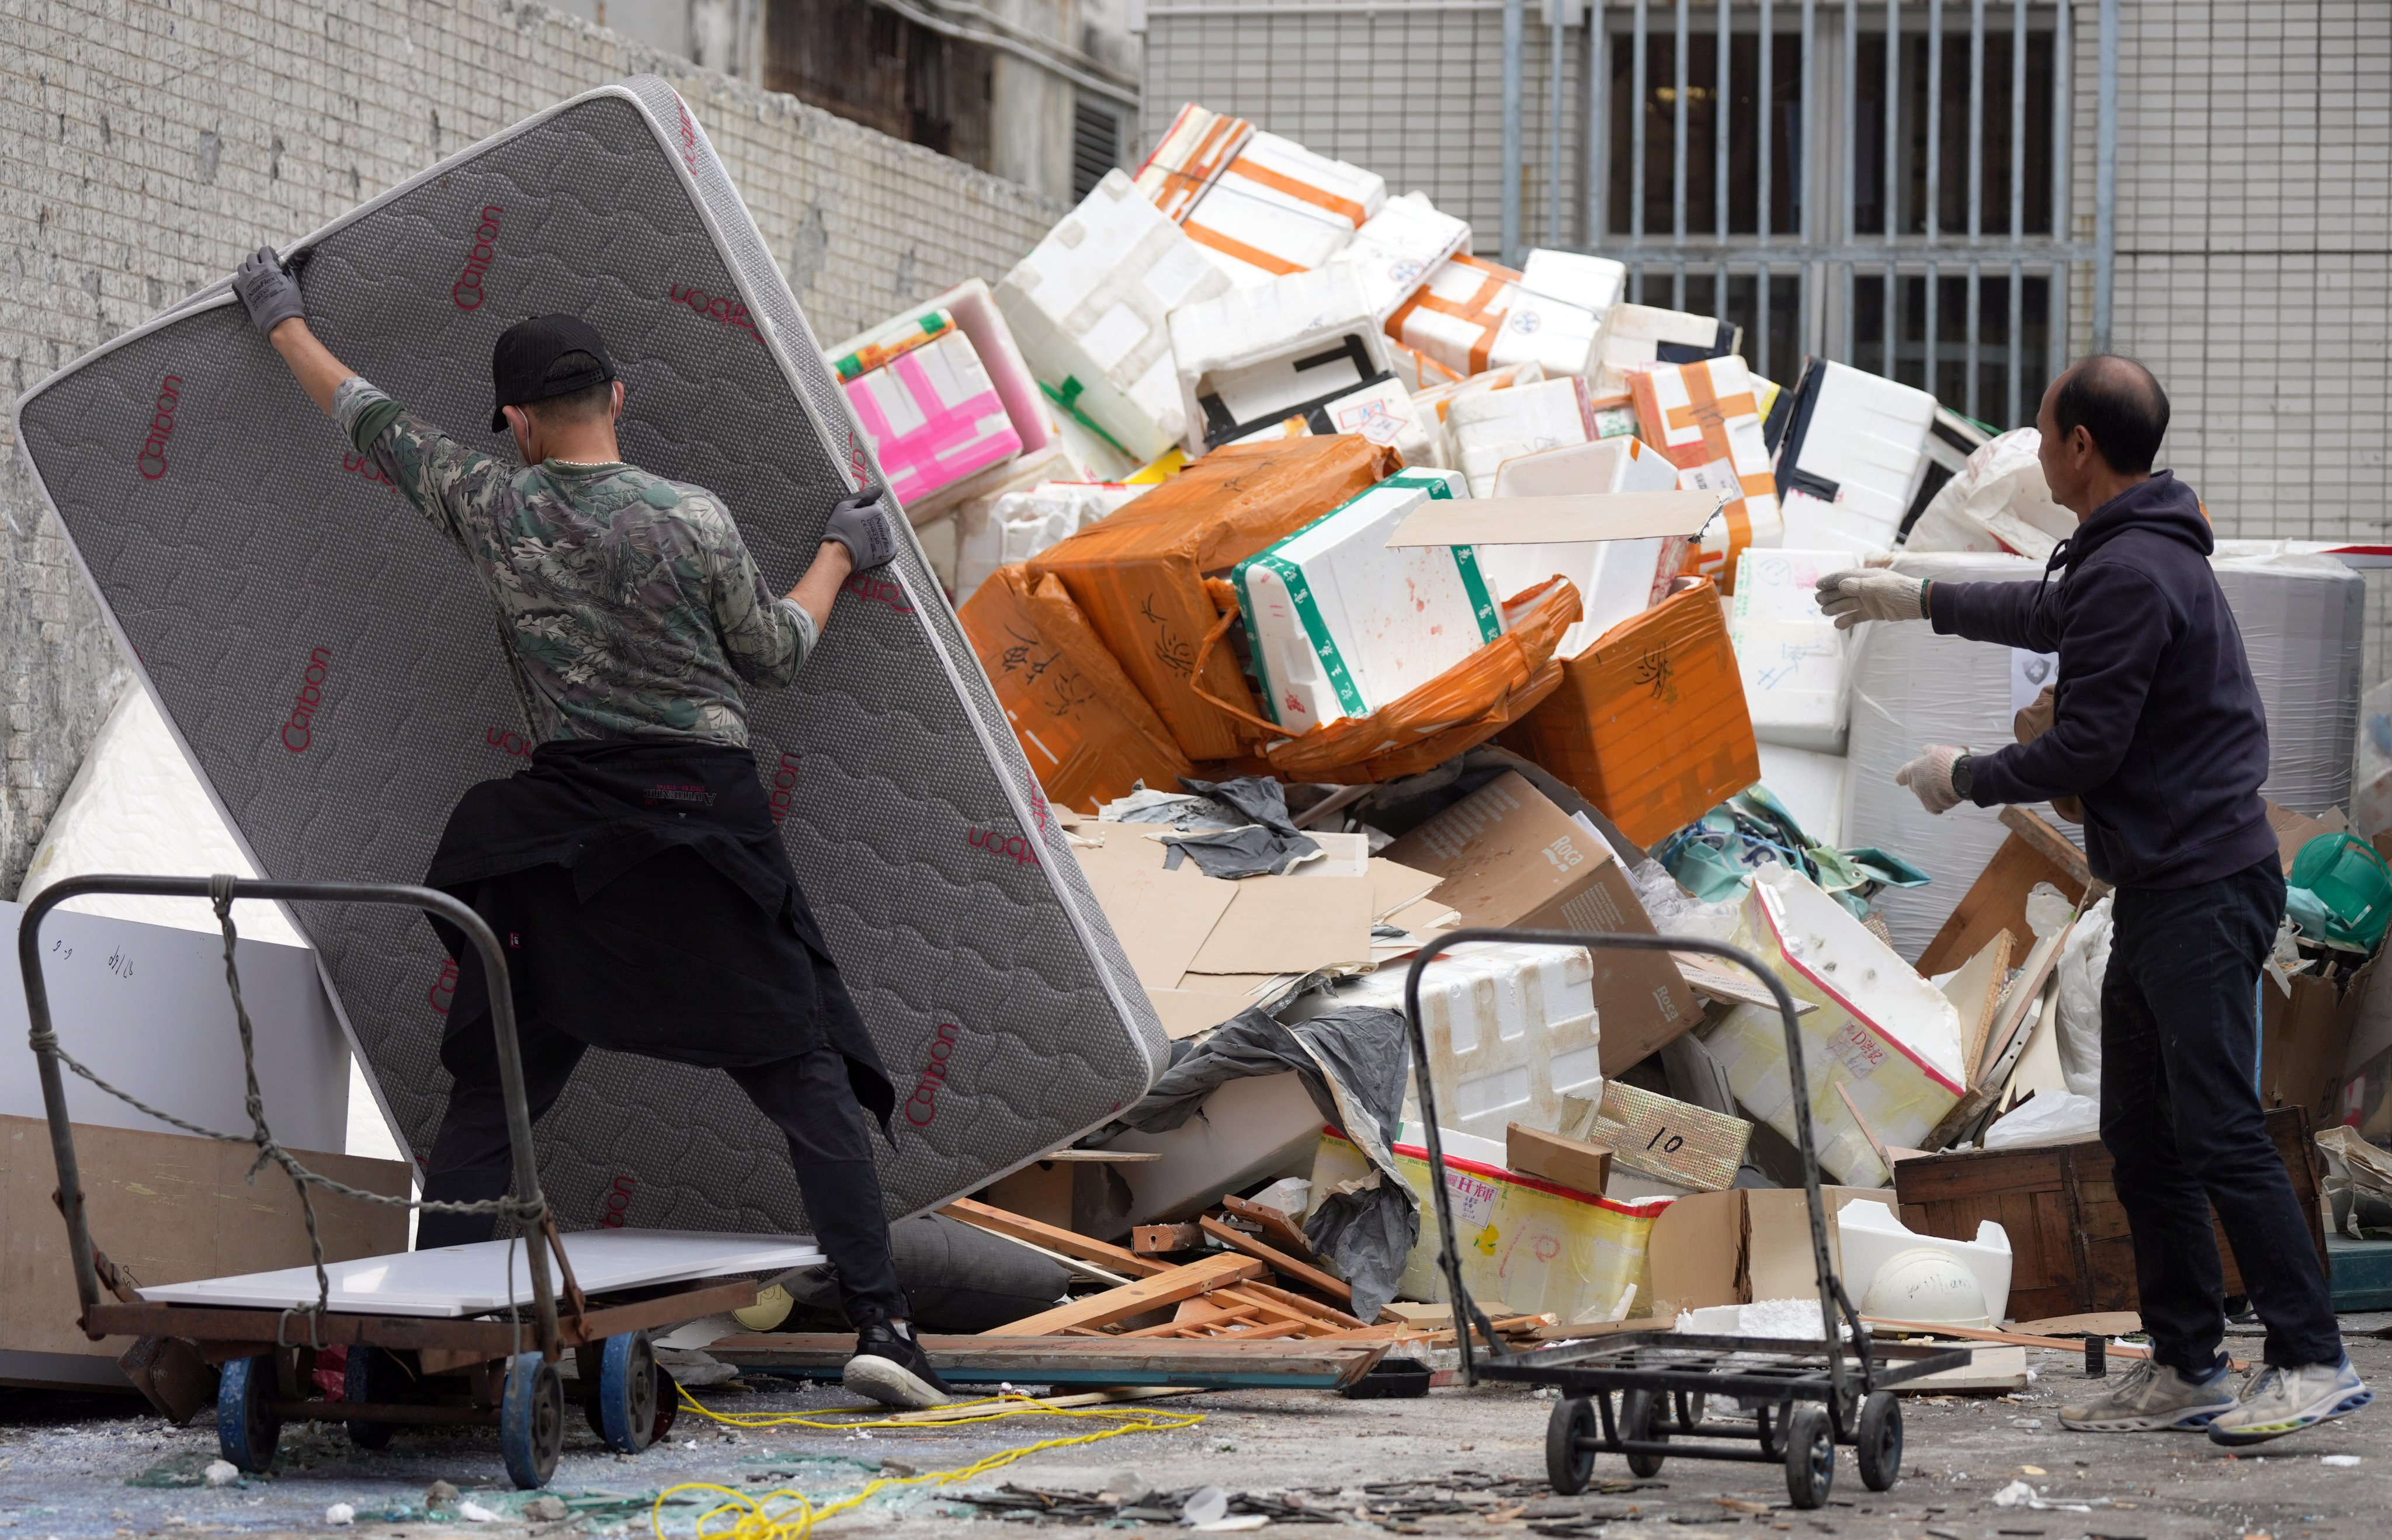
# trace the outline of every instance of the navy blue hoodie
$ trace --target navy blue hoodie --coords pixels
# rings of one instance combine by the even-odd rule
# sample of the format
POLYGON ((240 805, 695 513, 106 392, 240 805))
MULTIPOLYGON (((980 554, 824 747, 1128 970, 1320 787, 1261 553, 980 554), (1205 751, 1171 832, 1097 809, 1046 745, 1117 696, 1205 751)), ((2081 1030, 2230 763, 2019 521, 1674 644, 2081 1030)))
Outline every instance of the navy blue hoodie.
POLYGON ((2268 771, 2268 724, 2237 625, 2209 563, 2213 535, 2192 490, 2163 471, 2101 506, 2055 551, 2044 583, 1931 584, 1928 598, 1936 632, 2060 655, 2053 729, 2035 741, 1971 756, 1972 802, 1988 807, 2080 796, 2086 810, 2086 849, 2093 875, 2125 887, 2181 888, 2220 878, 2279 854, 2258 790, 2268 771))

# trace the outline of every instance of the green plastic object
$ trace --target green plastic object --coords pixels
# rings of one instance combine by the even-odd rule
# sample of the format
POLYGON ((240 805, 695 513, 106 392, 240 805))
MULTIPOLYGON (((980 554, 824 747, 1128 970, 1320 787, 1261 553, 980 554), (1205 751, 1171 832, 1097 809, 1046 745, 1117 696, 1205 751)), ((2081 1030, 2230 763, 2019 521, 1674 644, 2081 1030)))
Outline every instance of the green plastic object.
POLYGON ((2346 831, 2319 836, 2304 844, 2288 876, 2289 886, 2308 892, 2324 913, 2324 939, 2373 952, 2392 921, 2392 869, 2370 845, 2346 831))

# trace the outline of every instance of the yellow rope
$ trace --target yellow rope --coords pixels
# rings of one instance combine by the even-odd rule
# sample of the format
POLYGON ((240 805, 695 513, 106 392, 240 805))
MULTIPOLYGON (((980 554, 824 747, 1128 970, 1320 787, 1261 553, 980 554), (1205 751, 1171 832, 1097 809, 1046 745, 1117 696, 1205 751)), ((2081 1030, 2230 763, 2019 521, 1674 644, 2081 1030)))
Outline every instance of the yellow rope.
POLYGON ((747 1430, 795 1427, 826 1430, 848 1430, 880 1428, 919 1432, 927 1428, 964 1426, 1018 1417, 1053 1417, 1102 1420, 1113 1424, 1094 1432, 1045 1440, 989 1455, 963 1468, 876 1480, 845 1498, 821 1507, 804 1494, 784 1488, 757 1495, 711 1482, 681 1483, 660 1491, 652 1510, 652 1528, 658 1540, 667 1540, 662 1524, 662 1507, 678 1493, 710 1493, 725 1498, 696 1518, 697 1540, 803 1540, 820 1521, 859 1507, 885 1489, 910 1484, 943 1484, 982 1475, 1044 1450, 1086 1444, 1127 1433, 1185 1430, 1203 1421, 1203 1414, 1138 1409, 1056 1407, 1032 1397, 1010 1394, 955 1404, 989 1407, 985 1413, 935 1424, 910 1423, 878 1417, 835 1421, 791 1413, 723 1414, 705 1407, 683 1388, 675 1386, 683 1406, 720 1425, 747 1430), (724 1528, 708 1528, 725 1514, 733 1517, 724 1528))

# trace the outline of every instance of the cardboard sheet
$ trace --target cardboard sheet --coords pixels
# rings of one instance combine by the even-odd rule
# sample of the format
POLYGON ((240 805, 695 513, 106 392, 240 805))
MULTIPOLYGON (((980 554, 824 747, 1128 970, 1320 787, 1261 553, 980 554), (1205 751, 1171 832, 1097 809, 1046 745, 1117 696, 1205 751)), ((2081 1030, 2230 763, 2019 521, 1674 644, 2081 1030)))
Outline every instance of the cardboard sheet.
POLYGON ((1105 845, 1074 847, 1082 869, 1140 979, 1150 991, 1176 988, 1235 897, 1237 884, 1204 877, 1189 862, 1176 871, 1164 871, 1164 848, 1125 825, 1086 825, 1105 835, 1105 845))
POLYGON ((1326 966, 1369 962, 1373 886, 1370 878, 1307 878, 1290 876, 1259 876, 1229 883, 1235 896, 1189 967, 1195 974, 1304 973, 1326 966))

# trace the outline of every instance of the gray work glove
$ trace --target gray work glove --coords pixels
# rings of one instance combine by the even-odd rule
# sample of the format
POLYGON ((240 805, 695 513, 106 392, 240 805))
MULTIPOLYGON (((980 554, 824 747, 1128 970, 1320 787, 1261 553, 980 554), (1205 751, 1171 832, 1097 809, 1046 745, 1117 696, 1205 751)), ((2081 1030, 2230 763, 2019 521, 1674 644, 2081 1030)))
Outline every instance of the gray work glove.
POLYGON ((271 247, 263 247, 240 264, 233 281, 233 287, 261 335, 268 335, 283 320, 306 317, 302 290, 271 247))
POLYGON ((898 545, 889 515, 881 505, 882 490, 869 485, 862 491, 840 501, 831 513, 823 537, 825 542, 839 542, 850 551, 854 570, 863 571, 883 566, 896 556, 898 545))
POLYGON ((1839 630, 1850 630, 1863 621, 1913 621, 1926 618, 1927 580, 1876 570, 1846 569, 1819 577, 1815 590, 1820 609, 1833 619, 1839 630))

